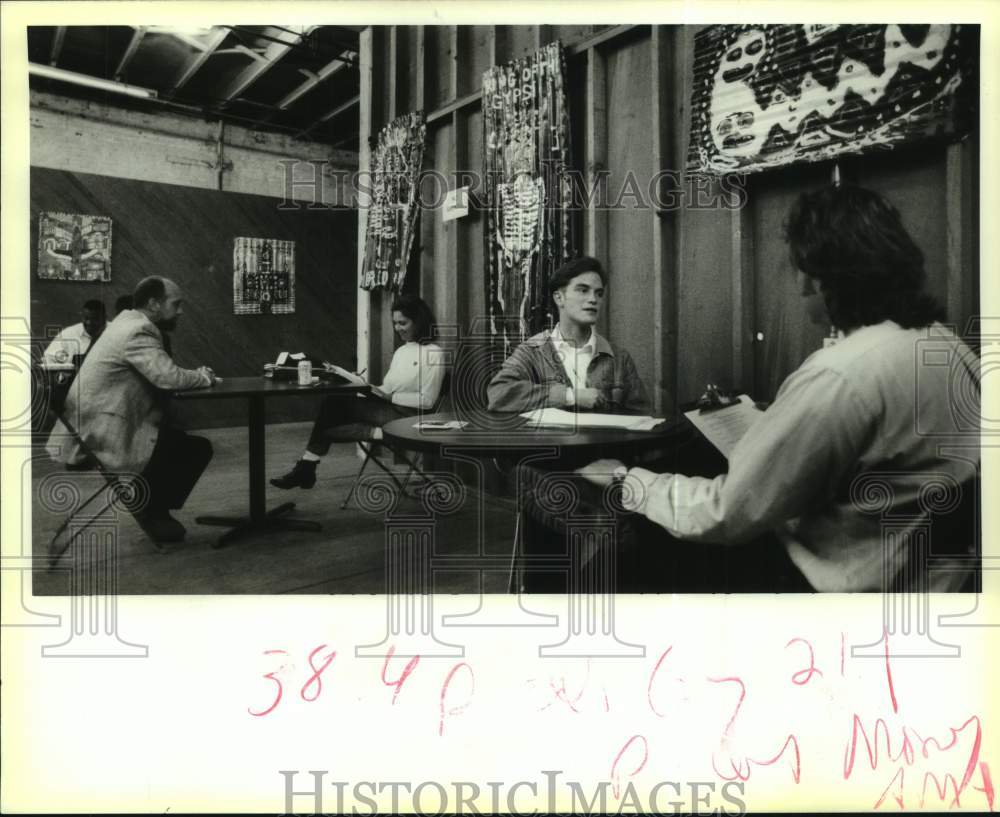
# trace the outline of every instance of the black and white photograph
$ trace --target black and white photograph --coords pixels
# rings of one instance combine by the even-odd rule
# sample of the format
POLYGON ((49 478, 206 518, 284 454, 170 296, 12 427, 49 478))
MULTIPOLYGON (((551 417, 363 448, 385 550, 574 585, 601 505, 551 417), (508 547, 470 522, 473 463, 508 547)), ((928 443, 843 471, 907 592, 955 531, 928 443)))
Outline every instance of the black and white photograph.
MULTIPOLYGON (((465 11, 449 22, 428 5, 265 4, 249 12, 228 4, 43 4, 5 4, 4 65, 18 63, 4 90, 4 503, 19 510, 3 531, 5 629, 58 696, 58 663, 90 686, 125 665, 140 678, 165 652, 216 677, 176 691, 221 702, 216 738, 249 753, 258 740, 291 741, 311 711, 357 728, 373 746, 338 764, 301 749, 273 759, 274 743, 242 772, 228 759, 214 810, 323 813, 531 811, 666 813, 898 808, 995 809, 989 762, 1000 763, 994 708, 980 687, 997 644, 988 471, 994 423, 983 399, 1000 329, 989 310, 996 174, 983 99, 996 89, 995 61, 983 62, 994 28, 974 2, 966 13, 891 5, 836 23, 718 8, 704 19, 614 19, 585 3, 572 15, 539 5, 524 22, 465 11), (237 681, 206 666, 210 632, 235 632, 237 681), (411 732, 379 768, 375 735, 396 713, 411 732), (480 746, 492 724, 503 747, 533 744, 494 773, 480 746), (932 725, 934 687, 951 697, 932 725)), ((131 777, 121 796, 81 797, 74 779, 71 810, 204 811, 207 780, 181 762, 176 780, 131 777)), ((3 798, 11 814, 68 807, 15 784, 3 798)), ((6 710, 31 684, 12 686, 5 666, 6 710)))

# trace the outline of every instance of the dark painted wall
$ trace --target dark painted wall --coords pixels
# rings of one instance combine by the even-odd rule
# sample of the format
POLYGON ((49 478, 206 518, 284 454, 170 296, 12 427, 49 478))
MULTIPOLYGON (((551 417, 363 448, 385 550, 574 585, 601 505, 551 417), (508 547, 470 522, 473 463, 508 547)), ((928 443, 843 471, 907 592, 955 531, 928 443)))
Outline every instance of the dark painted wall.
MULTIPOLYGON (((185 312, 173 337, 174 357, 181 366, 210 365, 221 377, 254 375, 281 350, 304 351, 352 367, 356 348, 356 211, 316 209, 278 210, 279 199, 35 168, 30 169, 31 247, 37 247, 38 213, 43 210, 111 216, 112 220, 112 282, 105 284, 37 280, 37 257, 31 258, 31 331, 38 336, 53 334, 64 325, 77 322, 80 305, 89 298, 102 298, 111 314, 116 297, 131 290, 142 277, 155 274, 173 278, 186 293, 185 312), (235 316, 233 312, 232 271, 233 239, 239 235, 296 241, 296 313, 288 315, 235 316)), ((184 421, 193 428, 244 424, 246 411, 240 402, 214 401, 210 404, 178 407, 184 421)), ((308 401, 281 400, 267 407, 271 422, 312 418, 316 406, 308 401)))

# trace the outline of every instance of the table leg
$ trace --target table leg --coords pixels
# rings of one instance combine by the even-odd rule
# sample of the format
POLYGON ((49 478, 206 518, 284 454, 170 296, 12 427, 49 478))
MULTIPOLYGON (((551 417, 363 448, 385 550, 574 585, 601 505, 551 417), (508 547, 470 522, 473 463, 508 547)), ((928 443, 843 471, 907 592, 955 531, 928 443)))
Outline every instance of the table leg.
MULTIPOLYGON (((261 521, 266 517, 265 498, 265 444, 264 440, 265 422, 265 413, 264 398, 260 396, 251 396, 248 402, 248 438, 249 468, 250 520, 261 521)), ((289 509, 294 507, 294 503, 289 503, 289 509)))
POLYGON ((321 531, 323 526, 316 521, 284 518, 286 514, 295 508, 295 502, 286 502, 268 511, 266 507, 265 408, 263 395, 254 395, 248 398, 248 440, 250 512, 248 516, 238 517, 206 515, 197 517, 196 522, 200 524, 232 528, 216 540, 212 548, 220 548, 250 533, 260 530, 286 530, 321 531))

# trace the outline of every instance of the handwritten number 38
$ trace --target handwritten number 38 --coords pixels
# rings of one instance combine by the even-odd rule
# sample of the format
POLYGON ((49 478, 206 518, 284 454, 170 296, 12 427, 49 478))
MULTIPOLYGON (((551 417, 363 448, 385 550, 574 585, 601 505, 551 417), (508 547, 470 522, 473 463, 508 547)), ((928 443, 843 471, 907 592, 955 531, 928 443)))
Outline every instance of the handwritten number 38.
MULTIPOLYGON (((316 656, 328 647, 325 643, 313 649, 309 656, 308 661, 313 672, 303 685, 300 691, 300 697, 307 702, 314 702, 322 692, 322 674, 334 659, 337 654, 335 650, 330 651, 317 667, 316 656)), ((273 671, 265 673, 262 677, 273 682, 276 688, 274 700, 265 710, 255 711, 248 707, 249 714, 258 717, 267 715, 277 707, 283 696, 283 685, 278 675, 287 667, 283 664, 273 671)), ((285 650, 266 650, 263 655, 289 655, 285 650)))

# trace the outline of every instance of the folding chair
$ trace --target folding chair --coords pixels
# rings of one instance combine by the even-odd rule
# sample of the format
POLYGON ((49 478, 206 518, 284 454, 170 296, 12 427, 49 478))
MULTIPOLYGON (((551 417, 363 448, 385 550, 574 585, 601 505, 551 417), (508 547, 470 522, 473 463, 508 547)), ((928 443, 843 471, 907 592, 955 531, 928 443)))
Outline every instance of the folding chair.
MULTIPOLYGON (((341 510, 346 509, 355 493, 368 464, 372 462, 386 473, 392 480, 401 494, 405 492, 406 487, 412 477, 416 475, 427 480, 426 476, 416 462, 400 450, 390 446, 383 440, 373 441, 367 440, 356 442, 365 454, 363 462, 352 483, 350 490, 340 506, 341 510), (395 457, 403 460, 409 467, 401 482, 397 475, 375 455, 374 450, 376 444, 380 444, 392 452, 395 457)), ((450 372, 446 372, 437 398, 434 405, 427 413, 436 413, 442 410, 449 396, 450 388, 450 372)))
POLYGON ((60 409, 55 412, 58 419, 75 441, 84 457, 84 461, 78 465, 67 466, 68 471, 76 472, 97 471, 103 478, 105 484, 92 493, 80 506, 74 509, 52 537, 48 545, 49 571, 53 568, 75 539, 112 507, 117 491, 129 489, 120 482, 119 475, 108 471, 90 448, 86 444, 74 426, 68 420, 60 409), (107 498, 102 508, 95 514, 86 517, 84 523, 74 530, 62 545, 57 544, 59 538, 74 521, 80 517, 82 511, 94 501, 102 493, 106 493, 107 498))

